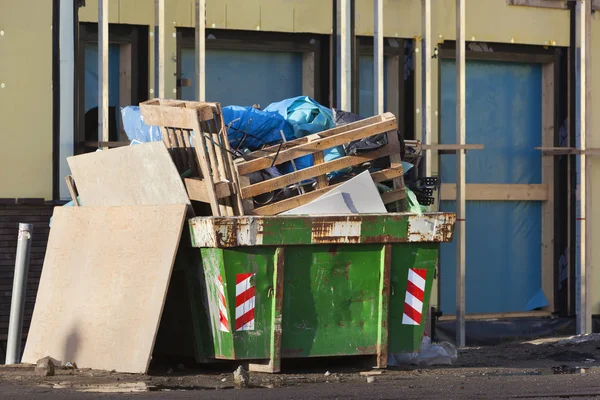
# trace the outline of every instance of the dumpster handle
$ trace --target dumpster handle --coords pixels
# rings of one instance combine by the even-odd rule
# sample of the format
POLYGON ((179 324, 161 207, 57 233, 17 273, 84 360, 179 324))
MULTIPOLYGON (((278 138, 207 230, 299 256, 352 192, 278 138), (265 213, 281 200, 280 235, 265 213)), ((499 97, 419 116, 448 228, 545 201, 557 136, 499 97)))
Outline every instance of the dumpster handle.
POLYGON ((268 297, 272 297, 274 294, 274 290, 273 288, 269 288, 268 291, 267 295, 268 297))
POLYGON ((391 294, 393 297, 394 293, 394 286, 390 285, 391 287, 391 294))

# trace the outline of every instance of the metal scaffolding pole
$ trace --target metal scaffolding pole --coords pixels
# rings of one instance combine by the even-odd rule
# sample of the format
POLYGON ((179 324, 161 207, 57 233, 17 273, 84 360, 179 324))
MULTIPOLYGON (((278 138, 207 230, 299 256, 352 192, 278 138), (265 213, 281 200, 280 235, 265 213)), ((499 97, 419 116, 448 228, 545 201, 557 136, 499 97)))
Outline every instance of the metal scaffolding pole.
POLYGON ((375 114, 382 114, 384 111, 384 58, 384 47, 383 43, 384 39, 383 24, 383 0, 374 0, 374 61, 375 65, 374 72, 374 108, 375 114))
POLYGON ((164 0, 155 0, 155 40, 157 44, 155 53, 157 58, 156 70, 158 94, 158 98, 165 99, 165 5, 164 0))
POLYGON ((109 142, 109 129, 108 122, 109 104, 108 99, 109 93, 108 86, 109 82, 108 75, 108 65, 109 31, 108 22, 109 0, 98 0, 98 30, 99 34, 98 47, 98 143, 100 148, 100 142, 109 142))
POLYGON ((205 89, 206 87, 205 82, 206 38, 205 29, 206 31, 206 0, 196 0, 196 23, 195 27, 196 43, 196 49, 195 53, 196 61, 195 75, 196 87, 196 93, 199 101, 205 101, 205 89))
MULTIPOLYGON (((456 346, 465 347, 465 308, 466 304, 465 297, 466 247, 466 225, 465 186, 466 156, 464 147, 457 151, 456 180, 456 209, 457 215, 456 226, 457 250, 456 273, 456 346)), ((458 145, 465 145, 466 137, 466 120, 465 97, 466 86, 465 73, 465 0, 456 0, 456 141, 458 145)))
POLYGON ((31 243, 31 236, 33 229, 33 224, 20 223, 19 226, 13 285, 8 334, 7 343, 6 360, 6 364, 15 364, 20 363, 21 357, 21 353, 23 322, 25 302, 27 291, 27 285, 31 243))
MULTIPOLYGON (((431 79, 432 57, 431 57, 433 45, 432 46, 431 21, 431 0, 422 0, 421 8, 422 14, 422 62, 423 66, 422 83, 422 113, 423 135, 423 143, 429 145, 432 143, 432 123, 431 112, 432 94, 431 79)), ((425 148, 425 176, 431 176, 432 172, 431 150, 425 148)))
POLYGON ((337 2, 337 25, 336 40, 337 56, 338 60, 337 64, 338 68, 337 94, 338 98, 337 104, 340 109, 347 111, 351 111, 352 95, 352 86, 351 81, 352 77, 351 56, 351 37, 350 33, 351 19, 352 18, 350 0, 333 0, 337 2))
POLYGON ((576 238, 576 296, 577 334, 592 333, 592 326, 590 305, 587 299, 588 286, 587 281, 587 271, 590 265, 588 242, 588 228, 585 217, 589 214, 591 203, 589 197, 590 193, 589 180, 589 161, 586 156, 587 136, 587 124, 590 112, 588 72, 590 65, 588 65, 590 33, 591 5, 591 0, 578 0, 576 7, 576 78, 577 89, 576 126, 576 148, 580 150, 577 156, 576 166, 577 171, 576 238))

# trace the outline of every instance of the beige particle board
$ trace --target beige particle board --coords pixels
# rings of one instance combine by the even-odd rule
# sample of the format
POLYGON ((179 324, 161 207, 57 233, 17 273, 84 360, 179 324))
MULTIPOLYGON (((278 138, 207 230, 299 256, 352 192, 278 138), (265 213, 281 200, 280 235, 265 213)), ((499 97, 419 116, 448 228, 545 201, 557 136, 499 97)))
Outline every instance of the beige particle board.
POLYGON ((59 207, 55 209, 34 311, 22 362, 33 363, 48 355, 64 362, 74 362, 80 367, 132 373, 146 373, 152 352, 181 235, 187 206, 179 205, 111 207, 59 207))
POLYGON ((168 151, 162 142, 151 142, 79 155, 67 158, 82 204, 87 207, 98 206, 122 206, 172 204, 190 204, 185 187, 174 163, 168 151))

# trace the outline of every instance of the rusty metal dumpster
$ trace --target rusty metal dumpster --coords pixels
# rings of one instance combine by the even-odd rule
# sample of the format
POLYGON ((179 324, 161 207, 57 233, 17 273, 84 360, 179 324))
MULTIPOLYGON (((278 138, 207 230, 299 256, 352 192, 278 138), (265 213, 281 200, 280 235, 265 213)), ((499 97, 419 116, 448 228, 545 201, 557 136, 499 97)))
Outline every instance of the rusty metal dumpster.
POLYGON ((204 324, 206 332, 201 351, 207 359, 263 360, 262 364, 251 364, 251 369, 272 372, 279 372, 281 358, 356 355, 377 355, 377 367, 387 367, 387 354, 418 351, 424 329, 433 278, 438 261, 439 243, 452 240, 455 214, 433 213, 422 215, 389 213, 376 214, 321 216, 279 216, 201 217, 190 220, 192 245, 201 251, 205 318, 204 324))

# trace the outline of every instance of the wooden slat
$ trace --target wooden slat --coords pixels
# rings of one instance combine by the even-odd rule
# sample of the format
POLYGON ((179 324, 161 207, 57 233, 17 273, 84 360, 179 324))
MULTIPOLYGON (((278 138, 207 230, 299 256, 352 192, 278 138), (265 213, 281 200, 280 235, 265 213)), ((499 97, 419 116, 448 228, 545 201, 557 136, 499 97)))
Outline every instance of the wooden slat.
POLYGON ((77 193, 75 188, 75 184, 71 175, 65 177, 65 181, 69 192, 73 202, 76 207, 80 206, 79 202, 77 198, 77 193))
MULTIPOLYGON (((466 200, 472 201, 476 200, 485 201, 547 201, 549 197, 549 186, 546 184, 466 184, 466 200)), ((441 200, 456 200, 456 188, 455 184, 447 183, 441 185, 441 200)))
MULTIPOLYGON (((392 131, 387 133, 388 146, 400 149, 400 145, 397 133, 396 131, 392 131)), ((391 168, 402 168, 401 159, 399 151, 393 153, 389 155, 390 163, 391 168)), ((404 191, 404 183, 403 174, 400 175, 392 180, 394 189, 404 191)), ((394 208, 398 211, 405 211, 407 208, 407 204, 404 197, 396 199, 399 201, 394 208)), ((393 198, 394 196, 390 195, 389 198, 393 198)), ((389 203, 384 200, 384 203, 388 204, 389 203)), ((394 197, 399 197, 397 195, 394 197)))
POLYGON ((194 120, 195 127, 193 128, 193 132, 195 140, 195 149, 198 162, 204 179, 208 187, 207 191, 209 198, 209 202, 213 216, 220 216, 222 215, 216 195, 214 191, 214 179, 210 167, 206 149, 206 141, 203 133, 202 124, 198 119, 194 120))
MULTIPOLYGON (((238 172, 243 175, 270 167, 272 165, 278 165, 302 156, 315 153, 321 151, 356 140, 391 131, 397 129, 397 123, 395 117, 390 113, 386 114, 388 119, 366 126, 329 136, 323 136, 323 132, 296 139, 283 144, 278 154, 279 146, 273 146, 260 151, 263 157, 244 162, 238 164, 238 172)), ((253 156, 258 152, 254 152, 248 156, 253 156)), ((350 126, 353 124, 349 124, 345 126, 350 126)))
POLYGON ((306 168, 302 170, 258 183, 242 188, 242 198, 250 198, 265 193, 320 175, 333 171, 370 161, 396 153, 400 151, 399 146, 388 145, 380 149, 371 152, 353 156, 346 156, 318 165, 306 168))
MULTIPOLYGON (((197 178, 185 178, 184 182, 187 189, 190 200, 199 201, 207 203, 210 203, 210 197, 207 190, 205 181, 201 179, 197 178)), ((221 199, 229 196, 232 194, 231 185, 229 182, 215 182, 215 192, 217 199, 221 199)))
MULTIPOLYGON (((227 175, 231 181, 233 186, 233 203, 235 215, 244 215, 244 206, 241 194, 239 173, 233 161, 233 157, 225 126, 222 109, 220 104, 216 102, 215 106, 217 113, 215 116, 224 147, 225 166, 227 170, 227 175)), ((253 206, 249 207, 253 209, 253 206)))
MULTIPOLYGON (((326 175, 320 175, 316 177, 316 185, 317 189, 321 189, 327 186, 328 182, 327 177, 326 175)), ((320 165, 324 163, 324 155, 322 151, 318 152, 313 154, 314 164, 315 165, 320 165)))
POLYGON ((140 103, 140 111, 144 118, 145 123, 149 125, 175 127, 183 129, 193 129, 195 121, 199 118, 203 121, 210 120, 214 115, 213 109, 208 103, 200 103, 194 108, 190 105, 184 103, 184 107, 178 106, 177 103, 166 103, 161 100, 151 100, 146 102, 140 103), (165 107, 161 104, 170 105, 165 107))
MULTIPOLYGON (((247 214, 256 215, 275 215, 306 204, 314 200, 338 186, 344 182, 340 182, 302 195, 300 195, 258 208, 252 210, 248 210, 247 214)), ((377 183, 388 181, 393 178, 402 175, 402 168, 390 168, 384 170, 372 173, 371 176, 374 182, 377 183)), ((399 200, 399 198, 395 198, 398 194, 390 194, 388 197, 388 203, 399 200)), ((403 198, 405 198, 405 191, 403 198)), ((385 194, 381 197, 384 198, 385 194)))
POLYGON ((398 188, 400 189, 395 189, 389 192, 384 193, 381 195, 382 201, 386 204, 395 203, 393 202, 401 201, 406 199, 406 192, 404 188, 398 188))

